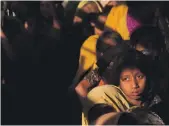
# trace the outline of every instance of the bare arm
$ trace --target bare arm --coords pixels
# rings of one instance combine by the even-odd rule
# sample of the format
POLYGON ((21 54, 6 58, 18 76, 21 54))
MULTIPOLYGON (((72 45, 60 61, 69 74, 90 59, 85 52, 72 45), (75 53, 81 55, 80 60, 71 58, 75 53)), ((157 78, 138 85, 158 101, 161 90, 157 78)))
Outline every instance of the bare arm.
POLYGON ((87 95, 89 91, 93 88, 98 85, 101 79, 99 75, 98 74, 98 69, 96 69, 91 71, 84 77, 84 79, 76 86, 75 90, 79 97, 82 103, 83 104, 86 100, 87 95))
POLYGON ((87 96, 88 90, 91 86, 89 82, 87 80, 83 80, 76 86, 75 90, 78 95, 79 96, 83 98, 85 98, 87 96))

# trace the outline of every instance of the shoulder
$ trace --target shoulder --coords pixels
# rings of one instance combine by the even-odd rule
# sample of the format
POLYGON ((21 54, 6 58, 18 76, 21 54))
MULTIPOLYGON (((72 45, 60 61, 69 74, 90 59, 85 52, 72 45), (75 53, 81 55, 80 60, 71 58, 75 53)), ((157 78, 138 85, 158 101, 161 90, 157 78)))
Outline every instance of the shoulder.
MULTIPOLYGON (((112 28, 112 25, 115 27, 115 25, 117 25, 118 24, 120 19, 125 17, 127 13, 128 9, 128 6, 124 4, 120 5, 119 5, 115 7, 113 7, 108 15, 106 22, 106 27, 111 28, 112 28)), ((116 30, 116 28, 113 28, 114 29, 116 30)))
POLYGON ((128 6, 124 4, 123 4, 116 6, 111 9, 110 13, 115 12, 113 11, 119 12, 123 12, 127 10, 128 10, 128 6))
POLYGON ((117 87, 113 85, 102 85, 104 86, 99 86, 94 88, 89 92, 87 96, 90 101, 92 101, 92 102, 97 104, 97 102, 98 104, 100 100, 101 101, 105 99, 107 99, 107 97, 114 97, 118 95, 118 94, 122 94, 121 90, 117 87))
POLYGON ((94 51, 95 54, 96 50, 96 44, 99 37, 98 35, 93 35, 91 36, 85 40, 81 48, 82 49, 91 49, 89 50, 94 51))
POLYGON ((99 35, 92 35, 85 40, 97 40, 99 37, 99 35))

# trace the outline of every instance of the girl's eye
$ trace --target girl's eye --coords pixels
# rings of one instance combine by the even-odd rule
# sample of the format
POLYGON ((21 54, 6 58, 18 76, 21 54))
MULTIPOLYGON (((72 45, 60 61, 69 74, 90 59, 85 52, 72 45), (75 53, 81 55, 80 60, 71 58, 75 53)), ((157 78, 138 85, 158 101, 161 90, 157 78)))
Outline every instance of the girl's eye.
POLYGON ((120 80, 124 81, 129 81, 131 79, 129 77, 125 77, 120 80))
POLYGON ((142 79, 144 78, 144 75, 138 75, 137 78, 142 79))

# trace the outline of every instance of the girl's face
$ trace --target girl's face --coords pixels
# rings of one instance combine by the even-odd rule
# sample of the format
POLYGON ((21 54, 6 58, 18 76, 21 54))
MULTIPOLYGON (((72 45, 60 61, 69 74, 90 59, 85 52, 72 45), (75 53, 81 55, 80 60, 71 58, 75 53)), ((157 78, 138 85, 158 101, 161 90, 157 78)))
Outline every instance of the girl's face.
POLYGON ((128 68, 124 69, 121 73, 120 78, 120 87, 126 96, 127 100, 134 105, 140 105, 141 102, 140 99, 145 89, 146 85, 146 77, 139 69, 135 68, 128 68))

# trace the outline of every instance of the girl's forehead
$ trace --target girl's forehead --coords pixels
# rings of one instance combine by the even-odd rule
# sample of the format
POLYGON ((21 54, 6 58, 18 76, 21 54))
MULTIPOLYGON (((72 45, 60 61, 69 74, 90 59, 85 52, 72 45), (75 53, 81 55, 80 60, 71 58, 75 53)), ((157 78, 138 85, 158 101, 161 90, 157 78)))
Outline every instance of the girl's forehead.
POLYGON ((134 73, 139 73, 137 72, 141 73, 140 69, 135 67, 131 68, 124 68, 121 73, 121 74, 134 73))

